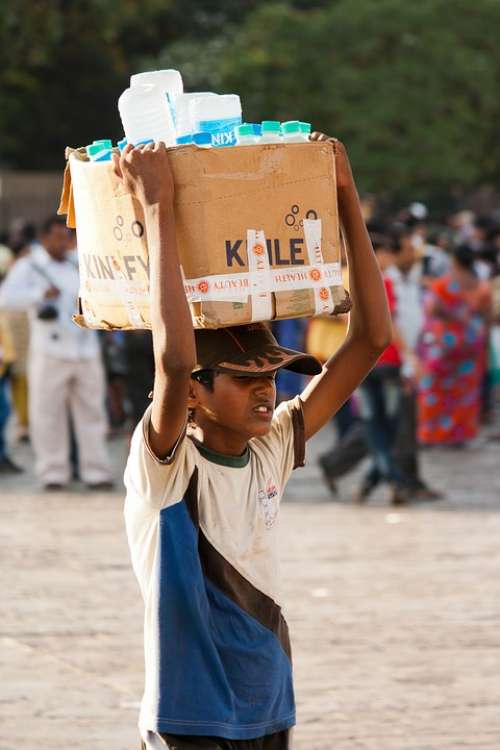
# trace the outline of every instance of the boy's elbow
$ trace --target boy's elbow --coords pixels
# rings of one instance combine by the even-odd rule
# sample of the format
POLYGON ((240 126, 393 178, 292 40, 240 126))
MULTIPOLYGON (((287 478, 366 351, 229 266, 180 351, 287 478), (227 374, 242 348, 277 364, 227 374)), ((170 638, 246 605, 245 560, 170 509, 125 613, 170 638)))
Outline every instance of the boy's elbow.
POLYGON ((391 344, 392 340, 392 330, 389 329, 388 331, 382 331, 378 333, 373 334, 370 339, 369 343, 375 354, 381 355, 387 347, 391 344))

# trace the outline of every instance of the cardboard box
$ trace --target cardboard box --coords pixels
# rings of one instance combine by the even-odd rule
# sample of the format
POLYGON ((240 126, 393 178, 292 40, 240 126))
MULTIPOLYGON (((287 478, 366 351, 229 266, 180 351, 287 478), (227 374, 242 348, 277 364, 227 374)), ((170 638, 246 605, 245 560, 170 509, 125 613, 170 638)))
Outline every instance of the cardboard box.
MULTIPOLYGON (((189 146, 168 150, 175 183, 175 210, 178 251, 195 327, 212 328, 243 324, 256 320, 269 320, 345 312, 350 306, 341 282, 340 263, 340 240, 333 143, 312 143, 254 146, 206 149, 189 146)), ((114 175, 111 163, 89 163, 83 150, 68 150, 69 157, 59 212, 68 214, 69 226, 76 222, 81 282, 78 323, 89 328, 129 329, 150 327, 147 241, 142 206, 126 191, 122 182, 114 175)))

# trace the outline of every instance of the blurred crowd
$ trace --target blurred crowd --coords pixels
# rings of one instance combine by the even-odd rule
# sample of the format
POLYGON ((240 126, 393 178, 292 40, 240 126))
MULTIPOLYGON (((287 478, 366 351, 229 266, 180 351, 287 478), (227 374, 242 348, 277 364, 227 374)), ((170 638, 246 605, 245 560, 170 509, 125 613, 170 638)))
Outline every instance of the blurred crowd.
MULTIPOLYGON (((332 493, 336 493, 338 480, 368 456, 368 466, 353 497, 359 503, 365 502, 380 483, 389 484, 393 504, 440 499, 443 495, 440 490, 429 486, 422 474, 419 458, 419 449, 438 447, 460 450, 474 444, 482 426, 490 425, 488 439, 498 439, 494 424, 498 411, 498 388, 500 384, 500 211, 481 217, 465 210, 431 224, 425 204, 414 203, 394 216, 373 216, 366 221, 385 285, 393 322, 393 340, 364 382, 334 418, 337 436, 334 446, 319 458, 323 475, 332 493)), ((286 337, 288 345, 297 346, 304 342, 308 351, 324 361, 342 345, 347 332, 347 317, 334 319, 318 318, 308 321, 284 321, 276 324, 278 337, 286 337)), ((281 398, 286 398, 300 390, 295 375, 287 374, 280 380, 281 398)), ((344 286, 349 287, 348 272, 344 267, 344 286)))
MULTIPOLYGON (((482 426, 494 423, 500 382, 500 211, 480 217, 467 210, 431 223, 425 205, 416 202, 393 217, 370 217, 368 227, 386 288, 393 321, 393 341, 359 389, 334 418, 336 441, 319 459, 323 475, 333 495, 339 479, 366 458, 370 459, 354 498, 363 503, 381 482, 390 485, 392 503, 440 499, 440 490, 429 487, 421 473, 418 450, 441 445, 460 450, 475 440, 482 426)), ((54 492, 79 479, 89 489, 104 490, 113 488, 107 441, 116 434, 129 433, 145 411, 155 372, 150 332, 98 332, 79 328, 72 321, 79 286, 76 238, 60 216, 52 216, 39 228, 18 220, 0 240, 0 476, 23 473, 15 454, 19 441, 32 443, 36 473, 43 487, 54 492)), ((343 344, 348 324, 347 317, 279 321, 272 325, 282 345, 303 348, 324 361, 343 344)), ((283 371, 278 378, 278 400, 292 397, 305 386, 299 375, 283 371)), ((344 285, 349 288, 348 270, 344 264, 344 285)), ((494 425, 489 430, 489 438, 498 439, 494 425)))

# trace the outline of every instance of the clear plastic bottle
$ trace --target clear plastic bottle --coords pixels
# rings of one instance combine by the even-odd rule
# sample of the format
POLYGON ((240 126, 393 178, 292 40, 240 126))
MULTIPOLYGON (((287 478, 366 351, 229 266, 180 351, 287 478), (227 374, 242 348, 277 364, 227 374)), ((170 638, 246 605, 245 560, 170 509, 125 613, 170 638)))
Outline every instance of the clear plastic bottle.
POLYGON ((160 87, 150 84, 132 86, 125 90, 120 97, 118 103, 119 110, 125 133, 128 142, 135 143, 149 139, 156 141, 162 141, 168 146, 175 145, 176 141, 174 125, 165 93, 160 87))
POLYGON ((260 144, 282 143, 280 125, 279 121, 268 120, 264 120, 261 124, 261 131, 260 144))
POLYGON ((210 132, 212 137, 212 147, 222 147, 235 145, 235 139, 234 128, 242 123, 242 114, 240 96, 233 94, 217 95, 193 100, 192 111, 197 132, 210 132))
POLYGON ((153 85, 158 87, 165 93, 172 120, 175 126, 176 116, 176 103, 177 99, 183 92, 183 83, 181 75, 179 71, 172 69, 158 70, 145 72, 132 75, 130 79, 130 86, 135 87, 145 85, 153 85))
POLYGON ((300 128, 303 135, 308 142, 309 138, 312 128, 311 123, 300 121, 300 128))
POLYGON ((305 133, 302 132, 301 125, 300 121, 288 121, 281 124, 281 129, 283 141, 285 143, 306 142, 308 138, 305 133))
POLYGON ((235 127, 235 136, 236 142, 238 146, 249 145, 255 145, 260 141, 259 137, 255 135, 254 124, 245 123, 235 127))
POLYGON ((184 93, 179 96, 176 101, 176 131, 177 139, 185 138, 187 136, 191 136, 196 130, 193 114, 193 105, 196 100, 208 97, 217 96, 212 92, 194 92, 190 93, 184 93))

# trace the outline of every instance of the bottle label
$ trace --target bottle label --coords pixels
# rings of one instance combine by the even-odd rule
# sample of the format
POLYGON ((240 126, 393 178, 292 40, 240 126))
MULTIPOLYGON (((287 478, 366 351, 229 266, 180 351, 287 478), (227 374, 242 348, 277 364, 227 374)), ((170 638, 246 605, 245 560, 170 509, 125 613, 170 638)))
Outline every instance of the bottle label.
POLYGON ((223 147, 236 145, 236 138, 234 129, 243 122, 240 117, 215 120, 199 121, 198 128, 200 132, 210 132, 212 141, 212 147, 223 147))

